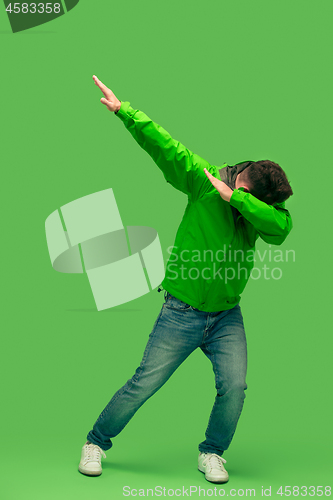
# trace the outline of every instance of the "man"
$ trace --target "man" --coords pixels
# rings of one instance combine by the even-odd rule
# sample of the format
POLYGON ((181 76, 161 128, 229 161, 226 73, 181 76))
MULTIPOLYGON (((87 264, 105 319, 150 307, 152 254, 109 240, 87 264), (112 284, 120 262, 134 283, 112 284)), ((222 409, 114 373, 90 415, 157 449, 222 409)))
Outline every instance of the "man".
POLYGON ((137 142, 153 159, 169 183, 188 196, 188 203, 176 235, 175 244, 168 263, 165 276, 158 291, 165 289, 165 301, 153 327, 140 365, 131 379, 117 391, 97 419, 82 449, 79 471, 87 475, 102 474, 101 455, 112 446, 111 438, 119 434, 142 404, 157 391, 188 356, 199 347, 212 362, 217 392, 205 435, 206 439, 199 444, 198 468, 208 481, 219 483, 227 482, 229 477, 224 465, 226 461, 222 456, 232 440, 245 398, 247 358, 245 331, 239 301, 253 267, 255 243, 259 236, 267 243, 279 245, 284 241, 292 227, 291 217, 283 202, 293 193, 284 171, 276 163, 266 160, 257 162, 249 161, 230 166, 215 167, 187 149, 141 111, 132 109, 129 102, 120 101, 95 75, 94 82, 105 95, 100 101, 120 119, 137 142))

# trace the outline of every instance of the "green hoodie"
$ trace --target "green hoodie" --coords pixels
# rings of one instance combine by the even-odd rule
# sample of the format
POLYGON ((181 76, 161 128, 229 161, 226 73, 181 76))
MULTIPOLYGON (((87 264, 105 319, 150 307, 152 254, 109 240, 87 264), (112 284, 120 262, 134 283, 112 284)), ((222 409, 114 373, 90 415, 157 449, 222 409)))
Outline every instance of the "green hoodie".
POLYGON ((240 295, 244 289, 254 265, 255 243, 259 235, 266 243, 280 245, 289 233, 292 227, 291 217, 284 203, 271 205, 259 200, 251 194, 244 192, 244 188, 234 189, 229 203, 224 201, 208 179, 203 169, 205 168, 215 177, 225 182, 233 188, 237 173, 247 166, 247 161, 231 167, 225 164, 220 167, 212 165, 172 138, 168 132, 149 118, 145 113, 131 107, 129 102, 123 101, 117 115, 137 142, 152 158, 162 172, 167 182, 188 196, 188 203, 178 229, 173 247, 168 249, 170 256, 167 263, 165 275, 161 286, 177 298, 202 311, 212 312, 230 309, 240 301, 240 295))

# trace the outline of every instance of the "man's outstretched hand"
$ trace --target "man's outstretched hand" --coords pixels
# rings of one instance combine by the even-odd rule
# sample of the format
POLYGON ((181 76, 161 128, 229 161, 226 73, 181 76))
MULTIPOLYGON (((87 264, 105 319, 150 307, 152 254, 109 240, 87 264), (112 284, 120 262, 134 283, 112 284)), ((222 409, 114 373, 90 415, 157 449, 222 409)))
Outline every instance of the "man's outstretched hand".
POLYGON ((93 79, 95 83, 100 89, 104 95, 104 96, 105 97, 100 100, 109 110, 113 112, 117 112, 120 108, 121 104, 121 101, 117 99, 113 92, 108 88, 94 75, 93 74, 93 79))
POLYGON ((209 173, 207 169, 205 168, 204 167, 204 171, 206 175, 212 184, 217 190, 225 201, 230 202, 230 199, 233 192, 233 190, 222 181, 219 180, 209 173))

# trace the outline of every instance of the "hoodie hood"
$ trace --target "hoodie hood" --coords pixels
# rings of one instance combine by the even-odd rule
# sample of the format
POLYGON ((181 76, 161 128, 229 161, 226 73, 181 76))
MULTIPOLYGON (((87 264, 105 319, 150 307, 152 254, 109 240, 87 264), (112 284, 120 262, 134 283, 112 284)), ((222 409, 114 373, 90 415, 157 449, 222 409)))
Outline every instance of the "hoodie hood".
POLYGON ((237 175, 241 172, 251 164, 255 162, 252 161, 245 161, 247 162, 242 162, 234 165, 232 166, 227 166, 220 169, 219 168, 219 173, 221 180, 227 184, 231 189, 235 189, 235 182, 237 175))

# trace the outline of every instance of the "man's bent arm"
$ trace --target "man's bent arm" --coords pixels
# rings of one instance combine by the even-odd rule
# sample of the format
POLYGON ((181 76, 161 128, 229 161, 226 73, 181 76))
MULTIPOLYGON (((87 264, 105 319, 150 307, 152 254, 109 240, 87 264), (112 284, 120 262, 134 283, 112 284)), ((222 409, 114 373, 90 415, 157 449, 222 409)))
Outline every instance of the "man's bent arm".
POLYGON ((292 221, 291 216, 288 210, 284 208, 284 203, 277 204, 276 206, 270 205, 258 199, 251 194, 243 191, 243 188, 238 188, 233 191, 230 200, 230 204, 236 208, 255 228, 263 240, 268 243, 279 245, 285 240, 292 228, 292 221))
POLYGON ((125 126, 139 145, 149 154, 157 165, 161 170, 167 182, 176 188, 194 199, 202 195, 204 191, 211 187, 203 170, 205 168, 214 175, 216 172, 216 167, 211 165, 204 159, 189 150, 179 142, 173 139, 167 131, 159 125, 151 120, 145 113, 137 109, 133 109, 128 101, 121 101, 120 108, 115 113, 123 122, 125 126))

